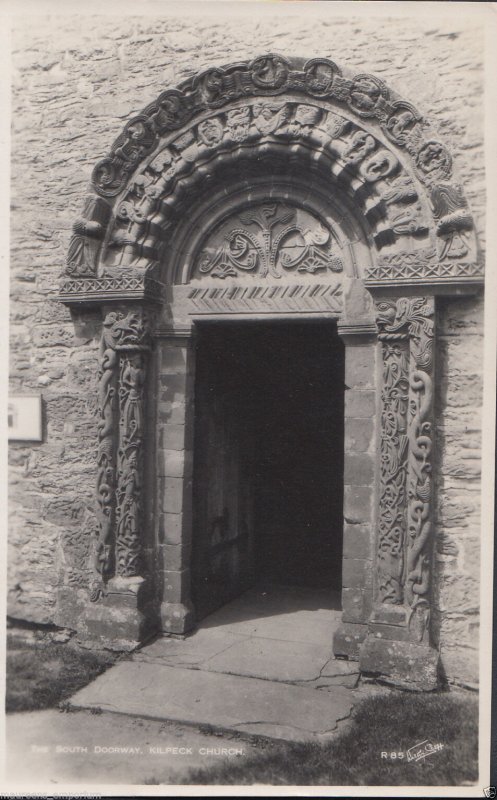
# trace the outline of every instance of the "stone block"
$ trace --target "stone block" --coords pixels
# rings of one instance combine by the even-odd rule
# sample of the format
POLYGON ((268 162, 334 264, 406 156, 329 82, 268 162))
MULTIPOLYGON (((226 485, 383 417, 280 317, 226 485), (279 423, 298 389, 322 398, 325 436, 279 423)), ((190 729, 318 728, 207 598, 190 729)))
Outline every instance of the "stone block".
POLYGON ((183 345, 166 342, 162 346, 160 369, 161 376, 170 376, 176 374, 186 373, 187 369, 187 348, 183 345))
POLYGON ((360 558, 371 559, 373 554, 374 534, 369 524, 350 524, 346 523, 344 526, 343 539, 343 556, 347 558, 360 558))
POLYGON ((177 450, 159 449, 158 454, 158 472, 159 476, 177 477, 180 478, 184 476, 185 470, 185 450, 177 450))
POLYGON ((349 389, 345 391, 345 417, 363 417, 368 418, 374 416, 376 411, 376 392, 372 390, 365 390, 349 389))
POLYGON ((346 523, 355 524, 369 522, 371 518, 371 513, 373 492, 370 487, 359 487, 346 485, 344 488, 344 518, 346 523))
POLYGON ((333 635, 333 652, 335 656, 345 656, 352 660, 358 660, 359 656, 359 648, 367 634, 367 625, 356 623, 350 623, 342 622, 333 635))
POLYGON ((446 648, 442 645, 441 652, 441 667, 443 676, 450 682, 470 688, 477 688, 479 679, 479 659, 478 650, 467 647, 454 647, 446 648))
POLYGON ((412 642, 403 642, 379 639, 369 635, 360 647, 359 660, 359 665, 362 672, 402 688, 420 691, 427 691, 436 689, 439 681, 439 653, 433 648, 426 645, 419 645, 412 642))
POLYGON ((184 398, 188 379, 186 373, 175 373, 173 374, 162 374, 160 377, 161 398, 168 399, 176 398, 179 396, 184 398))
POLYGON ((183 526, 183 514, 165 513, 161 513, 159 519, 159 540, 165 544, 177 545, 183 542, 185 530, 183 526))
POLYGON ((98 648, 104 647, 117 650, 132 651, 156 633, 159 629, 160 624, 157 613, 148 600, 150 587, 145 586, 142 578, 135 579, 113 579, 115 586, 100 603, 88 603, 82 617, 82 622, 78 629, 78 639, 98 648), (129 584, 130 591, 127 591, 125 584, 129 584), (143 601, 138 598, 143 596, 143 601))
POLYGON ((375 427, 373 418, 368 419, 358 418, 346 418, 345 422, 344 441, 345 452, 360 453, 367 452, 372 446, 374 441, 375 427))
POLYGON ((374 388, 375 384, 375 375, 376 365, 375 360, 376 348, 376 344, 368 345, 350 345, 346 347, 345 370, 345 383, 348 388, 374 388))
POLYGON ((342 583, 343 587, 352 588, 363 588, 372 586, 372 561, 368 559, 343 558, 342 569, 342 583))
POLYGON ((195 626, 195 615, 193 607, 191 603, 182 603, 162 602, 160 612, 162 629, 163 633, 176 634, 185 634, 192 630, 195 626))
POLYGON ((181 450, 185 449, 186 431, 185 425, 179 424, 167 423, 162 426, 160 438, 160 446, 165 449, 174 450, 181 450))
POLYGON ((372 604, 372 590, 368 589, 354 588, 344 588, 342 591, 342 610, 343 608, 342 618, 344 623, 361 623, 366 624, 371 612, 372 604))
MULTIPOLYGON (((69 346, 74 346, 75 342, 74 330, 72 324, 68 323, 64 324, 48 324, 37 325, 33 330, 32 335, 34 344, 38 347, 69 346)), ((85 341, 88 341, 90 337, 85 341)))
POLYGON ((185 482, 183 478, 173 477, 168 476, 161 479, 159 485, 159 490, 161 493, 161 503, 162 509, 165 513, 180 514, 183 507, 183 495, 185 487, 185 482))
MULTIPOLYGON (((361 454, 346 452, 344 460, 344 483, 349 485, 360 486, 369 486, 373 484, 375 463, 372 455, 365 453, 361 454)), ((349 422, 346 428, 349 428, 351 423, 349 422)))
POLYGON ((189 568, 180 570, 162 570, 163 585, 163 598, 164 602, 175 603, 180 603, 189 602, 190 596, 190 585, 191 581, 189 568))
POLYGON ((159 401, 158 408, 158 414, 159 422, 163 424, 173 423, 174 424, 184 424, 186 415, 186 407, 184 399, 176 400, 165 400, 163 399, 159 401))
POLYGON ((190 544, 185 545, 179 544, 172 545, 170 544, 163 544, 160 548, 162 559, 163 568, 165 571, 180 570, 187 568, 190 558, 191 552, 191 548, 190 544))

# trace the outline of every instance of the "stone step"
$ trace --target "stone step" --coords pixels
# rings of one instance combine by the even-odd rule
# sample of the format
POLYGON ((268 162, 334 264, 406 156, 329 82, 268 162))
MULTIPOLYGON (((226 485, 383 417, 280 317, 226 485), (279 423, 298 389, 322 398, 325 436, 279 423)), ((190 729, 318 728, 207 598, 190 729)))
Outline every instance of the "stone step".
POLYGON ((74 695, 69 702, 73 708, 98 709, 139 717, 210 726, 214 729, 234 731, 245 734, 294 741, 317 740, 325 741, 331 736, 339 721, 349 716, 355 698, 349 690, 341 686, 325 691, 255 678, 167 666, 159 663, 125 661, 116 665, 74 695))

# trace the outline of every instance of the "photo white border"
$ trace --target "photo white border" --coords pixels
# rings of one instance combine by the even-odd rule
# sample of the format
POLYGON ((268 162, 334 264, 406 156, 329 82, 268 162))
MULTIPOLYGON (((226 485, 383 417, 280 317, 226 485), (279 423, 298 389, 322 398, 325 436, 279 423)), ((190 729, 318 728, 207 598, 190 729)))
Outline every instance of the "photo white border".
MULTIPOLYGON (((259 0, 237 0, 213 2, 209 0, 183 0, 179 3, 160 0, 84 0, 3 0, 0 10, 0 100, 3 106, 0 121, 0 160, 2 178, 10 176, 10 18, 43 15, 139 15, 156 16, 180 14, 186 16, 266 15, 303 13, 317 18, 346 15, 361 18, 394 18, 430 14, 436 19, 481 19, 486 33, 485 73, 485 133, 487 212, 486 282, 484 366, 485 374, 483 417, 482 478, 482 520, 480 672, 480 777, 477 785, 456 787, 410 786, 344 787, 290 786, 176 786, 48 784, 33 788, 33 784, 6 784, 4 763, 0 791, 1 796, 83 796, 87 795, 116 796, 212 796, 419 797, 483 797, 483 789, 489 785, 490 755, 492 619, 493 565, 495 437, 497 278, 497 194, 496 181, 491 179, 497 172, 497 2, 390 2, 310 0, 259 0)), ((4 311, 0 318, 0 357, 8 361, 7 321, 9 244, 9 193, 4 191, 0 196, 0 261, 1 269, 0 290, 4 311)), ((4 590, 1 594, 1 604, 3 633, 1 645, 2 664, 5 664, 5 625, 6 603, 4 590)), ((7 497, 5 480, 0 481, 3 531, 7 530, 6 519, 7 497)), ((0 538, 2 563, 6 565, 6 534, 0 538)), ((5 725, 0 725, 0 750, 5 755, 5 725)), ((2 372, 3 398, 7 397, 7 368, 2 372)), ((5 690, 5 676, 2 668, 0 686, 5 690)), ((7 429, 5 412, 1 420, 7 429)), ((5 448, 7 435, 1 440, 5 448)), ((3 583, 6 588, 6 566, 3 583)))

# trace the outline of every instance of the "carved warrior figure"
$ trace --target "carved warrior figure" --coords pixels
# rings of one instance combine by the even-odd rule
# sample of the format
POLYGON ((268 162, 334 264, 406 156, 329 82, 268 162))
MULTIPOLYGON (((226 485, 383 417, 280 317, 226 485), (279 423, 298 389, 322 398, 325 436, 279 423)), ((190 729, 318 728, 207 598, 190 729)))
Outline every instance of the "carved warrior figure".
POLYGON ((226 124, 227 134, 229 138, 236 142, 244 141, 248 137, 251 121, 251 111, 250 107, 243 107, 228 111, 226 115, 226 124))
POLYGON ((121 361, 121 369, 119 395, 120 405, 116 522, 117 573, 121 576, 129 577, 139 575, 141 505, 142 501, 141 480, 143 434, 144 436, 143 389, 145 378, 145 363, 143 353, 125 354, 121 361))
POLYGON ((263 103, 257 103, 252 107, 253 113, 253 121, 256 128, 261 134, 266 135, 273 133, 284 123, 288 120, 290 112, 288 104, 284 103, 265 102, 263 103))
MULTIPOLYGON (((296 91, 310 99, 327 98, 343 103, 350 112, 361 118, 370 118, 377 121, 388 138, 407 152, 418 169, 420 178, 429 185, 433 182, 448 179, 451 171, 451 157, 441 143, 430 138, 422 119, 414 107, 404 100, 393 100, 383 82, 374 76, 363 74, 344 78, 338 66, 328 59, 321 58, 311 59, 304 64, 272 54, 247 62, 234 64, 226 68, 212 68, 182 84, 182 88, 167 90, 139 116, 131 120, 114 143, 108 156, 96 165, 92 178, 96 191, 103 197, 116 196, 121 192, 129 176, 139 163, 157 147, 160 137, 187 124, 200 114, 209 109, 219 109, 233 101, 254 97, 270 103, 282 93, 296 91)), ((263 135, 276 123, 265 114, 257 114, 263 135)))
MULTIPOLYGON (((133 518, 133 526, 138 518, 138 512, 133 514, 128 500, 131 479, 139 481, 130 465, 139 458, 141 442, 143 435, 143 416, 141 402, 141 394, 144 378, 144 362, 137 368, 133 364, 134 352, 138 348, 138 358, 144 359, 142 350, 149 347, 149 322, 140 313, 134 312, 125 313, 118 311, 108 313, 104 321, 100 349, 98 446, 97 461, 98 466, 96 491, 97 507, 97 528, 94 547, 94 571, 90 591, 90 599, 95 602, 106 593, 105 580, 113 574, 115 567, 114 552, 114 533, 115 497, 117 492, 118 502, 117 507, 118 541, 127 542, 130 538, 130 527, 134 531, 128 520, 133 518), (119 471, 116 476, 116 444, 119 437, 119 471), (116 397, 118 393, 120 404, 120 420, 118 424, 116 397)), ((121 545, 118 551, 120 574, 125 574, 121 567, 125 546, 121 545)), ((133 500, 139 510, 139 503, 134 492, 133 500)), ((136 562, 136 558, 130 559, 127 568, 131 568, 129 564, 136 562)))
POLYGON ((101 243, 110 214, 110 208, 106 202, 96 196, 91 195, 86 197, 82 218, 75 221, 73 225, 73 234, 70 241, 67 260, 66 273, 72 276, 83 276, 96 274, 101 243))
POLYGON ((421 641, 427 633, 430 607, 429 598, 431 527, 431 489, 432 409, 433 327, 434 303, 424 298, 401 298, 379 302, 377 320, 383 351, 383 380, 382 403, 380 507, 378 541, 378 598, 380 602, 407 605, 409 609, 409 629, 414 640, 421 641))
POLYGON ((278 208, 277 204, 270 204, 239 214, 239 220, 245 227, 238 226, 229 232, 213 254, 205 250, 199 264, 199 273, 208 273, 213 277, 225 278, 231 276, 236 276, 241 272, 258 272, 260 277, 272 276, 279 279, 282 275, 281 269, 287 271, 294 270, 312 273, 328 269, 338 272, 344 269, 340 258, 332 253, 330 247, 331 233, 318 223, 308 228, 290 221, 296 217, 296 209, 286 208, 278 208), (258 228, 257 232, 248 229, 254 225, 258 228), (276 226, 282 226, 277 233, 276 226))

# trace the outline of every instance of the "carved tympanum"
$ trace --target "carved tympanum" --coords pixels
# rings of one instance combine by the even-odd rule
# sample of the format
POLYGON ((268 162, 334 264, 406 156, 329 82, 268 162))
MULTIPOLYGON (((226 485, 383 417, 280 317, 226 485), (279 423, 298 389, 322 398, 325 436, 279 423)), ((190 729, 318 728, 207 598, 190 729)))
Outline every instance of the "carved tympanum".
POLYGON ((434 299, 415 297, 383 300, 377 303, 377 321, 383 356, 383 376, 381 430, 381 455, 377 599, 382 603, 407 606, 409 610, 409 628, 413 639, 421 641, 428 627, 430 604, 429 600, 431 529, 431 469, 433 394, 432 388, 434 317, 434 299))
POLYGON ((292 271, 314 273, 328 270, 339 272, 344 270, 337 243, 333 241, 332 234, 322 223, 307 212, 274 203, 269 203, 251 208, 224 222, 203 247, 198 263, 196 278, 206 274, 218 278, 235 277, 245 273, 256 274, 260 278, 272 277, 279 279, 284 274, 292 271))
MULTIPOLYGON (((63 286, 63 298, 86 293, 74 281, 94 274, 99 281, 115 267, 136 268, 148 273, 164 264, 178 212, 184 213, 188 195, 208 176, 214 185, 217 173, 239 161, 242 173, 248 164, 278 164, 285 144, 292 161, 320 171, 351 198, 364 217, 378 251, 378 260, 366 277, 372 281, 434 279, 476 283, 482 272, 476 267, 476 241, 467 204, 458 186, 452 183, 452 159, 444 144, 436 139, 419 112, 409 102, 395 97, 380 79, 368 74, 346 75, 332 60, 316 58, 307 61, 269 54, 247 62, 209 69, 166 92, 126 124, 107 157, 96 165, 92 178, 94 191, 100 196, 75 225, 69 251, 67 273, 73 278, 63 286), (385 268, 383 259, 397 256, 403 239, 408 250, 415 236, 420 247, 433 246, 436 256, 423 272, 420 264, 385 268)), ((250 271, 252 252, 245 236, 226 243, 226 257, 234 271, 250 271)), ((221 275, 225 267, 212 267, 212 274, 221 275)))

